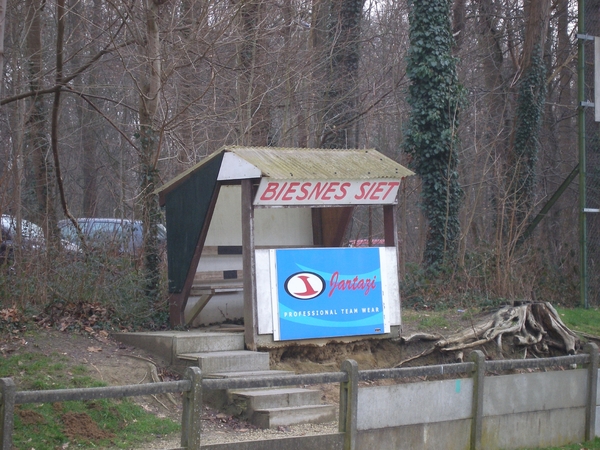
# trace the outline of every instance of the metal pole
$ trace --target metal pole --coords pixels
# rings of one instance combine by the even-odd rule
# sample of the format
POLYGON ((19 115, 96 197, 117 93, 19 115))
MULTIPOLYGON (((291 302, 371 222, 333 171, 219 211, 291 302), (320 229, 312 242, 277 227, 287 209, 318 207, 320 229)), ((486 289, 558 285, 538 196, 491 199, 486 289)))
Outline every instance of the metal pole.
MULTIPOLYGON (((584 104, 585 100, 585 47, 586 39, 580 38, 578 40, 578 126, 579 192, 579 205, 580 263, 580 298, 581 302, 585 308, 589 308, 587 294, 587 231, 586 216, 584 210, 586 203, 586 162, 585 158, 586 154, 585 129, 585 108, 584 104)), ((585 0, 579 0, 578 5, 578 32, 581 36, 585 34, 585 0)))

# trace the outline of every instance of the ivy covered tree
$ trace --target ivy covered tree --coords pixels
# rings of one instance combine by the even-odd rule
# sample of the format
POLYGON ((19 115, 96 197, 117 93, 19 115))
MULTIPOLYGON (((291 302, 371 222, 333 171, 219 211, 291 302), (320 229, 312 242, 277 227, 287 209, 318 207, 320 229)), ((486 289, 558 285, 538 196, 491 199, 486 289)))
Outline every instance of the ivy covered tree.
POLYGON ((529 214, 533 204, 535 181, 535 167, 537 162, 539 149, 539 139, 546 93, 546 71, 539 46, 531 59, 531 63, 524 74, 520 83, 516 114, 517 118, 514 135, 514 143, 509 158, 510 169, 507 182, 509 196, 508 223, 515 223, 515 226, 520 226, 529 214))
POLYGON ((411 82, 408 100, 411 110, 404 143, 405 150, 412 158, 412 165, 422 182, 421 203, 427 222, 427 240, 424 252, 424 263, 427 268, 434 269, 454 260, 460 235, 459 210, 463 193, 458 181, 457 163, 457 130, 461 91, 456 72, 456 61, 452 55, 453 39, 450 18, 451 0, 410 0, 410 46, 407 61, 407 74, 411 82))
POLYGON ((521 75, 518 84, 518 96, 516 104, 516 117, 511 145, 508 152, 507 190, 508 203, 505 227, 511 231, 511 236, 517 236, 522 230, 526 220, 532 211, 535 195, 535 171, 538 159, 540 134, 547 90, 546 85, 546 69, 543 52, 547 37, 551 7, 551 0, 538 0, 540 1, 526 3, 524 10, 526 26, 522 57, 520 63, 521 75))

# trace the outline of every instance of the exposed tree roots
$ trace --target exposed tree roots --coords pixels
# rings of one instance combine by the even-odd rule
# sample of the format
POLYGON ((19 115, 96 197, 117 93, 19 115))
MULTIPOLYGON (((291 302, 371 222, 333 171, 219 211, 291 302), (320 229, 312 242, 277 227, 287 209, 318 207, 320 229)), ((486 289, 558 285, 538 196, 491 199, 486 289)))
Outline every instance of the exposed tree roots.
POLYGON ((420 333, 401 338, 405 343, 417 340, 429 340, 436 341, 432 347, 415 356, 401 362, 397 366, 431 353, 436 349, 442 352, 459 352, 481 346, 494 341, 500 354, 503 355, 503 343, 525 349, 525 354, 529 353, 535 355, 545 354, 549 353, 549 348, 553 348, 568 354, 574 354, 580 347, 580 341, 577 335, 573 332, 563 323, 555 309, 547 302, 534 302, 504 307, 468 328, 444 338, 440 335, 420 333))

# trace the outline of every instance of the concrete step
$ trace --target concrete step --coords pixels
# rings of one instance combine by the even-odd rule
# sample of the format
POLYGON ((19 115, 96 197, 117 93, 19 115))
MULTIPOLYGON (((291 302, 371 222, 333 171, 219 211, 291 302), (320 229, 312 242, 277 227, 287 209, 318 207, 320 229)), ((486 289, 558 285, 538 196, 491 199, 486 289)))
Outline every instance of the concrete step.
POLYGON ((229 395, 232 402, 239 404, 242 402, 246 403, 246 409, 250 416, 253 411, 277 408, 296 407, 314 405, 320 405, 322 395, 321 391, 313 389, 293 388, 268 388, 266 389, 252 389, 230 390, 229 395))
POLYGON ((295 375, 295 372, 291 371, 283 370, 262 370, 258 371, 254 371, 232 372, 219 372, 215 373, 207 374, 205 378, 248 378, 268 376, 277 375, 275 376, 290 375, 295 375))
POLYGON ((265 371, 269 369, 269 354, 265 352, 257 352, 241 350, 235 351, 216 351, 178 354, 178 359, 186 364, 190 366, 194 365, 200 368, 204 374, 231 372, 260 371, 265 371))
POLYGON ((181 363, 177 360, 179 354, 187 354, 197 352, 222 352, 243 350, 245 346, 243 332, 187 331, 164 331, 156 332, 115 333, 114 338, 123 343, 143 349, 161 358, 170 365, 181 363))
POLYGON ((264 429, 271 428, 275 428, 279 426, 287 426, 295 424, 312 423, 324 423, 336 420, 337 416, 337 408, 333 405, 313 405, 306 406, 279 408, 272 408, 261 410, 257 410, 253 412, 250 422, 259 427, 264 429))

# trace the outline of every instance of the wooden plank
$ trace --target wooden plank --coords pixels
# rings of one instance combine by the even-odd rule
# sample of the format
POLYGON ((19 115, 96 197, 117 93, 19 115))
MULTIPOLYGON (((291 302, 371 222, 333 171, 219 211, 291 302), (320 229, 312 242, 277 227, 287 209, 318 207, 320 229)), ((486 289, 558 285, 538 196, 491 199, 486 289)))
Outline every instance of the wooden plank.
POLYGON ((245 341, 246 347, 250 350, 256 351, 257 347, 256 343, 257 339, 257 302, 256 285, 254 276, 255 272, 254 216, 253 197, 253 189, 252 180, 246 179, 241 182, 242 193, 241 197, 242 219, 243 268, 245 274, 244 281, 244 313, 245 341))
POLYGON ((226 271, 214 271, 196 272, 194 279, 194 284, 205 281, 214 280, 243 280, 243 270, 228 270, 226 271))
POLYGON ((209 282, 201 282, 193 285, 190 292, 190 296, 197 296, 201 295, 202 291, 212 289, 215 294, 238 292, 244 291, 243 280, 213 280, 209 282))
POLYGON ((345 234, 351 219, 354 208, 352 207, 329 207, 327 208, 322 208, 321 215, 323 236, 322 237, 322 245, 326 247, 339 247, 342 243, 345 234))
POLYGON ((384 232, 385 246, 389 247, 393 247, 397 248, 397 205, 383 205, 384 225, 384 232))
POLYGON ((210 256, 231 255, 242 255, 242 246, 226 245, 228 246, 222 245, 216 246, 203 246, 202 256, 210 256))
POLYGON ((209 301, 215 293, 214 289, 203 289, 200 293, 199 299, 192 307, 186 316, 184 311, 185 319, 185 324, 190 325, 199 314, 209 301))

